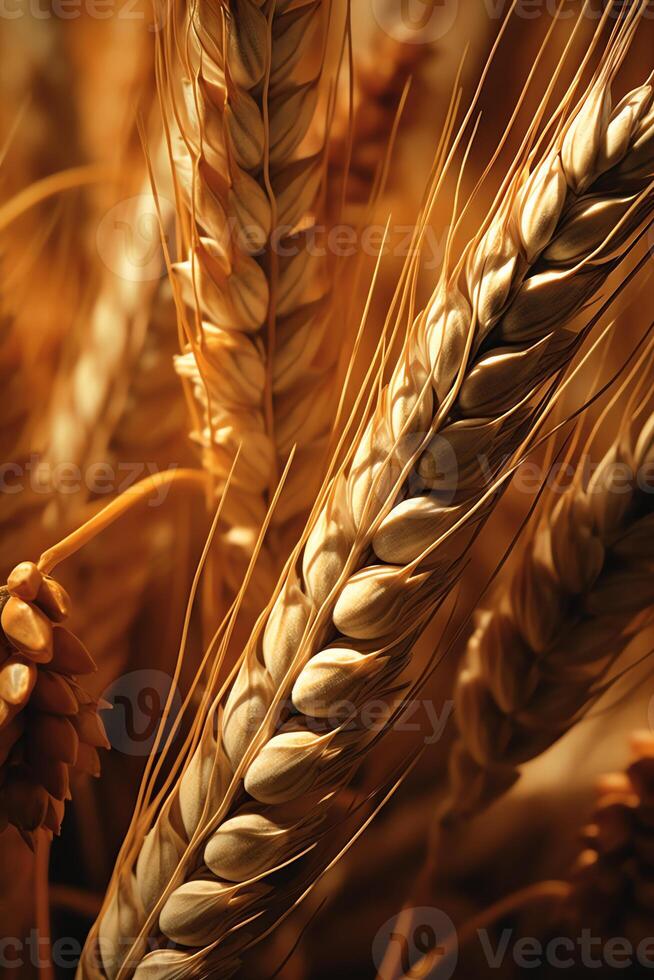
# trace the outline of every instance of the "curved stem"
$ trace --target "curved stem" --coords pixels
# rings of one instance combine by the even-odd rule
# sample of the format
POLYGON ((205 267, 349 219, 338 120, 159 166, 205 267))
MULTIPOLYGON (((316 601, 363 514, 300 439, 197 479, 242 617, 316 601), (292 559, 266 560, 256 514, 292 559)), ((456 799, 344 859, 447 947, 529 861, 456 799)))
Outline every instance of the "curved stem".
POLYGON ((510 913, 516 912, 534 903, 545 900, 562 901, 570 896, 572 888, 568 882, 556 880, 547 880, 530 885, 499 900, 464 923, 458 931, 458 937, 459 947, 471 940, 479 929, 487 928, 510 913))
MULTIPOLYGON (((437 954, 440 961, 472 940, 479 930, 487 928, 511 913, 516 912, 534 903, 546 900, 559 902, 568 898, 571 892, 571 885, 565 881, 547 880, 523 888, 501 899, 468 920, 442 943, 437 954)), ((383 972, 383 976, 392 976, 398 980, 404 980, 408 977, 428 977, 434 968, 435 949, 431 949, 411 967, 408 973, 383 972)), ((405 935, 411 924, 410 920, 401 927, 405 935)), ((381 980, 382 972, 377 973, 377 980, 381 980)), ((406 909, 409 914, 413 911, 406 909)))
POLYGON ((38 562, 38 568, 45 573, 49 573, 62 561, 71 556, 133 507, 143 502, 155 492, 174 484, 188 484, 206 492, 208 484, 208 477, 203 471, 191 469, 175 469, 149 476, 122 493, 99 512, 74 531, 42 554, 38 562))
POLYGON ((0 230, 4 230, 7 226, 31 208, 49 198, 65 191, 108 180, 115 180, 117 176, 116 171, 102 165, 95 164, 72 168, 52 174, 38 181, 19 192, 0 208, 0 230))

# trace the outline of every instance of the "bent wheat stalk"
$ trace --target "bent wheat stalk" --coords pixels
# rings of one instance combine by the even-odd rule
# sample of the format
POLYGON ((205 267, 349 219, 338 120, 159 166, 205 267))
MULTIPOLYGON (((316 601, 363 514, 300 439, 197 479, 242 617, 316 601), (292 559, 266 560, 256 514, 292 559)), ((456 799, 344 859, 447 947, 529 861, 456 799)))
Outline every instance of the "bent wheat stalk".
POLYGON ((540 410, 531 407, 533 396, 566 365, 578 347, 578 339, 565 325, 597 289, 629 247, 628 240, 652 206, 651 180, 654 146, 651 85, 641 85, 611 110, 610 87, 636 22, 633 10, 623 19, 601 66, 577 107, 557 129, 547 150, 520 159, 488 226, 468 247, 456 269, 446 271, 427 308, 414 321, 389 384, 383 388, 347 467, 332 478, 296 563, 290 562, 275 599, 256 628, 228 696, 213 702, 183 774, 167 797, 147 837, 128 840, 101 916, 89 939, 78 970, 82 977, 180 977, 231 974, 238 954, 265 932, 274 909, 285 911, 301 896, 303 868, 327 859, 316 850, 337 792, 378 736, 356 719, 369 698, 389 697, 422 622, 451 589, 475 525, 497 487, 496 477, 540 410), (482 449, 491 463, 483 470, 474 462, 482 449), (146 950, 172 940, 179 948, 146 950), (345 722, 337 713, 344 701, 349 707, 345 722), (306 863, 296 860, 309 849, 306 863))
MULTIPOLYGON (((233 591, 238 592, 279 475, 294 445, 300 448, 273 520, 277 526, 310 508, 314 499, 330 421, 330 356, 325 351, 328 296, 325 261, 311 245, 318 218, 316 207, 324 166, 321 152, 301 155, 301 145, 316 114, 321 67, 312 65, 312 42, 317 34, 321 45, 330 4, 314 0, 300 3, 282 2, 264 6, 254 0, 210 2, 201 0, 177 5, 182 14, 184 38, 168 37, 166 58, 181 137, 177 165, 186 211, 181 217, 192 224, 188 255, 173 266, 173 275, 193 319, 187 349, 177 360, 178 373, 192 383, 203 419, 193 438, 202 446, 204 462, 220 493, 240 446, 234 491, 224 505, 223 570, 233 591)), ((247 599, 261 609, 270 596, 279 567, 278 557, 263 549, 247 599)))
POLYGON ((571 728, 602 690, 606 674, 650 613, 654 598, 654 519, 652 493, 647 479, 654 461, 654 416, 650 416, 635 437, 621 436, 603 458, 587 487, 572 486, 563 496, 529 545, 504 594, 501 604, 483 613, 457 678, 455 713, 459 735, 450 758, 451 794, 445 817, 468 815, 489 804, 519 778, 519 767, 542 753, 571 728))

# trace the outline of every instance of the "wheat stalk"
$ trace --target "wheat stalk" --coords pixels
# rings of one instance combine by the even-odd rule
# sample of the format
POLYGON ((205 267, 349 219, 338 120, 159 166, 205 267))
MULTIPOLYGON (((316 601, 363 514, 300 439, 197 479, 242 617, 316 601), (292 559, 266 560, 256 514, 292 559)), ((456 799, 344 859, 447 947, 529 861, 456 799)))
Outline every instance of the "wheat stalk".
MULTIPOLYGON (((233 461, 240 449, 233 492, 224 505, 224 572, 233 591, 238 592, 278 477, 294 445, 300 448, 273 521, 278 526, 307 510, 314 499, 329 426, 331 355, 325 353, 327 297, 326 262, 308 247, 318 217, 316 210, 323 169, 322 153, 300 154, 301 145, 316 114, 320 69, 311 67, 312 44, 317 28, 319 41, 330 6, 317 0, 298 3, 276 2, 269 11, 253 0, 215 5, 202 0, 184 5, 184 57, 178 66, 174 39, 167 57, 177 84, 180 73, 184 108, 179 110, 183 143, 177 169, 192 223, 192 238, 186 259, 173 265, 173 275, 195 322, 185 353, 176 360, 179 374, 192 382, 203 420, 193 437, 202 446, 204 462, 221 492, 233 461)), ((247 598, 261 608, 270 597, 280 558, 264 548, 247 598)))
POLYGON ((456 714, 459 736, 451 755, 451 799, 447 811, 449 816, 475 812, 506 790, 519 777, 519 766, 541 754, 574 725, 588 705, 596 699, 609 669, 631 640, 654 601, 652 570, 654 519, 650 487, 643 483, 654 460, 654 416, 650 416, 634 439, 621 436, 607 452, 586 488, 573 485, 561 498, 545 524, 530 542, 499 605, 482 614, 456 681, 456 714))
MULTIPOLYGON (((570 361, 578 340, 565 326, 614 267, 622 251, 611 238, 618 222, 631 235, 652 203, 649 185, 653 150, 652 89, 646 83, 610 110, 610 83, 626 47, 617 42, 576 109, 539 158, 520 160, 487 229, 470 244, 455 271, 446 275, 409 332, 402 355, 358 443, 349 467, 331 482, 295 569, 291 564, 275 600, 260 622, 227 699, 213 705, 188 765, 142 845, 134 844, 135 868, 120 863, 105 908, 81 961, 80 976, 192 976, 211 968, 227 976, 236 952, 264 930, 258 922, 270 905, 266 877, 317 839, 317 823, 377 733, 330 723, 335 708, 346 699, 355 714, 370 697, 384 697, 408 659, 412 638, 424 617, 450 590, 471 529, 494 486, 501 463, 516 447, 531 417, 528 402, 542 384, 570 361), (146 951, 146 937, 160 934, 187 949, 146 951), (413 495, 406 477, 412 464, 433 495, 413 495), (287 698, 297 714, 277 728, 275 714, 287 698), (472 462, 482 446, 491 460, 490 472, 480 471, 472 462), (442 461, 453 454, 459 464, 456 487, 442 461)), ((275 898, 282 907, 292 901, 279 885, 275 898)))

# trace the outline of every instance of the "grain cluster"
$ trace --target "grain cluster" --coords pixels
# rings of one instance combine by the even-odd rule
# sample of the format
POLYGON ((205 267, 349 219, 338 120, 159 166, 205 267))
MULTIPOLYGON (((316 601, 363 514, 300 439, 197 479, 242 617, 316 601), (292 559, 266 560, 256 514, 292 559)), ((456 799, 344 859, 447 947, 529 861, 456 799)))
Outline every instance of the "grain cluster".
MULTIPOLYGON (((651 180, 654 142, 651 84, 643 84, 613 106, 610 86, 621 56, 614 54, 546 144, 520 161, 489 219, 453 269, 446 269, 427 306, 412 323, 388 384, 382 388, 345 468, 333 475, 296 561, 291 562, 243 655, 241 667, 226 697, 214 702, 195 750, 132 863, 120 867, 98 926, 82 960, 82 976, 190 976, 210 969, 229 976, 238 952, 265 929, 270 889, 275 880, 277 905, 293 901, 303 865, 299 857, 321 838, 331 802, 379 734, 361 723, 362 710, 370 699, 387 699, 392 714, 397 676, 410 661, 412 642, 422 622, 450 592, 474 529, 498 495, 497 479, 538 415, 534 396, 568 364, 580 345, 570 323, 624 256, 652 206, 651 180), (179 948, 148 951, 148 944, 172 940, 179 948), (92 971, 100 951, 103 971, 92 971), (120 936, 135 937, 127 949, 120 936)), ((250 67, 242 53, 234 58, 238 78, 250 67)), ((261 12, 248 5, 255 29, 261 12)), ((253 284, 264 280, 251 266, 253 284)))

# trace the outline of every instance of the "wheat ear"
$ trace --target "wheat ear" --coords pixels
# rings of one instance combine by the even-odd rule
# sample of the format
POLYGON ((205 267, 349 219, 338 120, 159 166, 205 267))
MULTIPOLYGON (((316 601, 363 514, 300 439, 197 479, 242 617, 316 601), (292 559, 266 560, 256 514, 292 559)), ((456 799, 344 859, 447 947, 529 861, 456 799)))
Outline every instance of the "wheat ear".
MULTIPOLYGON (((176 360, 178 373, 192 382, 203 419, 193 437, 202 446, 205 464, 221 491, 240 446, 233 491, 224 508, 224 571, 234 592, 239 589, 279 474, 294 445, 300 448, 273 522, 278 526, 308 508, 315 498, 317 461, 324 452, 330 417, 329 359, 324 352, 327 301, 326 262, 309 249, 323 170, 322 154, 299 155, 299 149, 316 114, 320 67, 311 66, 312 39, 323 32, 330 4, 314 0, 302 3, 278 2, 267 9, 254 0, 214 4, 202 0, 184 5, 184 57, 179 58, 172 38, 168 58, 174 86, 181 81, 184 97, 179 120, 183 141, 177 172, 193 225, 188 257, 173 266, 173 275, 194 319, 186 352, 176 360)), ((264 549, 247 597, 261 608, 270 596, 278 568, 270 550, 264 549)))
POLYGON ((109 747, 97 710, 97 703, 77 683, 77 675, 95 670, 94 663, 80 641, 62 624, 69 615, 70 601, 62 587, 30 562, 22 562, 12 571, 5 586, 0 589, 1 626, 0 699, 0 830, 10 823, 17 827, 27 842, 33 847, 33 832, 43 828, 51 834, 59 832, 66 799, 70 798, 69 774, 72 768, 97 776, 100 770, 98 747, 109 747))
MULTIPOLYGON (((355 713, 371 698, 386 694, 407 659, 419 621, 449 592, 468 538, 453 537, 458 525, 469 532, 494 486, 497 471, 530 417, 529 398, 571 359, 578 343, 564 324, 583 305, 618 260, 616 220, 632 233, 653 201, 649 186, 654 148, 651 86, 646 83, 610 110, 610 82, 626 47, 617 43, 577 107, 532 170, 521 160, 488 229, 470 244, 463 262, 443 282, 411 329, 389 385, 383 389, 347 470, 334 477, 301 554, 300 568, 291 567, 272 606, 261 619, 225 703, 215 702, 204 724, 200 743, 139 850, 134 870, 120 864, 104 910, 80 964, 81 976, 193 976, 211 967, 227 976, 238 950, 262 933, 270 897, 267 876, 317 839, 316 823, 328 813, 328 804, 377 735, 366 728, 333 723, 335 708, 346 701, 355 713), (401 480, 413 463, 433 495, 413 495, 411 482, 401 480), (146 938, 161 935, 187 949, 146 951, 146 938), (291 701, 296 714, 278 728, 275 714, 291 701), (491 459, 490 473, 474 465, 481 446, 491 459), (443 461, 454 454, 458 464, 456 487, 443 461)), ((277 888, 275 900, 283 909, 297 894, 297 879, 277 888)))
MULTIPOLYGON (((109 439, 122 414, 128 390, 128 379, 132 375, 145 339, 151 310, 158 287, 156 274, 141 281, 135 276, 132 254, 121 237, 111 258, 112 267, 104 270, 99 294, 91 312, 81 349, 72 367, 55 392, 51 409, 45 462, 53 467, 63 463, 85 464, 96 459, 105 459, 109 439)), ((150 180, 146 177, 141 186, 141 193, 131 200, 123 218, 131 231, 154 219, 150 180)), ((162 260, 160 274, 166 273, 162 260)), ((79 500, 73 499, 68 504, 76 504, 79 500)))
POLYGON ((591 821, 584 829, 584 850, 580 854, 572 875, 572 892, 566 908, 575 925, 583 927, 602 937, 626 937, 636 948, 651 937, 651 926, 654 913, 654 896, 652 890, 652 866, 654 851, 652 808, 654 801, 654 737, 650 731, 635 732, 631 739, 632 759, 626 771, 603 776, 598 782, 598 800, 591 821))
POLYGON ((448 815, 472 813, 491 802, 519 777, 519 766, 541 754, 569 729, 598 694, 609 669, 630 641, 654 601, 652 558, 654 551, 654 522, 651 488, 643 483, 654 461, 654 419, 652 415, 633 439, 621 437, 608 451, 585 489, 575 485, 562 496, 545 524, 530 542, 498 606, 482 614, 457 679, 455 705, 459 737, 451 756, 451 798, 448 815))

